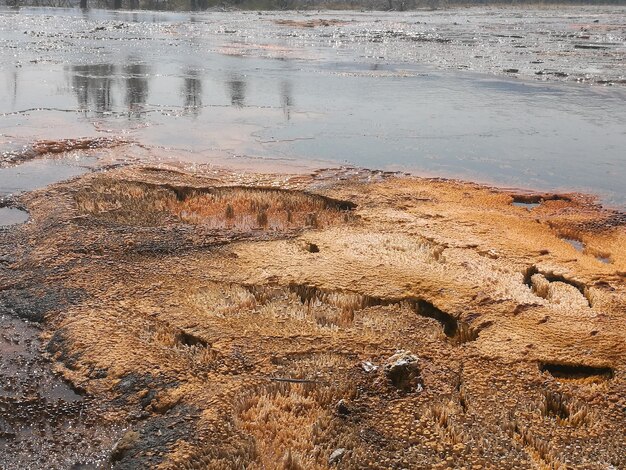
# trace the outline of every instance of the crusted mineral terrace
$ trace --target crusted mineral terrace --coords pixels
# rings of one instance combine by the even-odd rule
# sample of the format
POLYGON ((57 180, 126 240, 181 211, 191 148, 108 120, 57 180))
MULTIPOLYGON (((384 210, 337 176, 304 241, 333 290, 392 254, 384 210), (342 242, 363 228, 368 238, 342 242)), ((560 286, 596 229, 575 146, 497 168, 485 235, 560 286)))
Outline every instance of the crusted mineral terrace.
POLYGON ((591 199, 578 195, 513 193, 468 183, 357 171, 321 171, 308 176, 237 175, 224 172, 188 174, 178 170, 135 167, 95 173, 22 196, 16 203, 30 212, 30 222, 4 231, 0 241, 0 302, 6 313, 38 323, 46 354, 83 405, 68 408, 59 426, 37 404, 42 395, 23 393, 1 402, 10 431, 0 433, 1 467, 27 462, 30 468, 85 468, 90 452, 101 457, 95 467, 188 469, 213 468, 284 469, 361 468, 556 468, 613 469, 626 468, 626 215, 597 206, 591 199), (15 444, 22 422, 40 422, 49 432, 33 432, 15 444), (71 430, 86 436, 92 447, 80 447, 61 438, 71 430), (27 411, 17 423, 16 410, 27 411))

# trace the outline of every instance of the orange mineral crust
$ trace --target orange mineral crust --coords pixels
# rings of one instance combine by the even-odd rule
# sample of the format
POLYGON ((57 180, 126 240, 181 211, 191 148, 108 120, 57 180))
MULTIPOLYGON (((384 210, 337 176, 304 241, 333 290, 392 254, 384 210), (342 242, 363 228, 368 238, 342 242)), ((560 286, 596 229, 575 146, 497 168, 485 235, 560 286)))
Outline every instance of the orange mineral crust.
POLYGON ((109 458, 114 468, 215 469, 436 468, 481 469, 614 469, 626 467, 626 214, 600 207, 589 196, 511 192, 468 183, 361 171, 319 171, 307 176, 241 174, 209 170, 192 174, 168 168, 132 167, 93 174, 24 195, 20 201, 32 220, 9 231, 2 244, 14 247, 15 258, 0 278, 6 289, 28 282, 33 292, 54 290, 64 301, 49 307, 40 317, 48 355, 69 384, 102 406, 100 420, 124 429, 109 458))

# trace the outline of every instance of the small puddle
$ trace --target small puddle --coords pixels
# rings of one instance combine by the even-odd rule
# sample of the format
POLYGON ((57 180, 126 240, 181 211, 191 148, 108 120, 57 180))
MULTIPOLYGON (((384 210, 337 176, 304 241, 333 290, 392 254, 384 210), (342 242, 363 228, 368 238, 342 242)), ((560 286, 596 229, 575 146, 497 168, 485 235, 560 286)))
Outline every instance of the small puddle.
POLYGON ((520 207, 525 208, 529 210, 531 210, 540 205, 540 203, 528 202, 513 202, 512 205, 516 207, 520 207))
POLYGON ((568 243, 578 251, 583 253, 585 246, 583 242, 579 240, 568 238, 563 238, 564 241, 568 243))
POLYGON ((27 212, 19 209, 8 207, 0 207, 0 227, 4 227, 19 224, 26 222, 30 218, 27 212))
POLYGON ((41 159, 28 161, 16 166, 0 168, 0 197, 4 196, 42 188, 48 185, 60 182, 67 179, 87 173, 90 169, 89 167, 98 160, 94 157, 86 157, 77 159, 41 159))
POLYGON ((596 255, 596 259, 602 263, 607 264, 611 264, 612 262, 610 256, 602 256, 598 255, 597 257, 596 255))

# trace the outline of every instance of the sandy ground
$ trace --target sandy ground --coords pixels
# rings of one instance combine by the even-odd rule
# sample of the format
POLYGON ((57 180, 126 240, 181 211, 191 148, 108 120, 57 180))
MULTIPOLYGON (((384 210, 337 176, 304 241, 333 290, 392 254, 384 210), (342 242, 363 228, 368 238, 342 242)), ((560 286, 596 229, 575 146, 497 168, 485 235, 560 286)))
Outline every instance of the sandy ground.
POLYGON ((23 195, 13 203, 29 210, 30 222, 5 230, 0 242, 0 301, 17 316, 36 322, 49 358, 83 405, 79 417, 71 406, 42 433, 19 434, 47 418, 37 413, 19 422, 10 417, 28 399, 39 404, 45 397, 17 393, 0 403, 8 413, 0 444, 13 451, 1 453, 0 466, 134 468, 555 468, 614 469, 626 467, 626 382, 624 316, 626 309, 626 215, 602 208, 584 195, 514 193, 468 183, 353 170, 315 172, 305 175, 240 174, 214 170, 191 173, 160 167, 132 167, 99 172, 23 195), (88 448, 66 438, 89 419, 91 433, 77 432, 88 448), (78 421, 68 429, 67 416, 78 421))

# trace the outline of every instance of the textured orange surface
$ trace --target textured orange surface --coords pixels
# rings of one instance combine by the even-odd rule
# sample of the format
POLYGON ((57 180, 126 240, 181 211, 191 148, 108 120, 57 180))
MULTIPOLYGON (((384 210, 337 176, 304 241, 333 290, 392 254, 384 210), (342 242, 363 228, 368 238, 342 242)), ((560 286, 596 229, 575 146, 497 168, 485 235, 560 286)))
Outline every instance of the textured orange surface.
POLYGON ((626 464, 626 332, 626 215, 596 206, 591 199, 578 195, 517 194, 467 183, 360 172, 320 172, 307 176, 238 175, 223 172, 201 175, 146 168, 129 168, 91 175, 28 195, 23 199, 33 220, 21 229, 24 242, 20 269, 43 265, 57 270, 43 281, 84 292, 83 300, 46 318, 46 337, 59 340, 51 355, 67 379, 112 407, 105 419, 127 423, 131 433, 117 464, 131 468, 155 462, 162 468, 327 468, 334 450, 345 449, 337 468, 624 468, 626 464), (398 390, 383 372, 384 363, 398 350, 409 351, 419 359, 420 387, 398 390), (192 424, 167 444, 149 444, 157 419, 188 412, 192 424), (129 377, 143 377, 147 385, 123 392, 120 384, 129 377), (513 201, 541 203, 532 209, 513 205, 513 201), (144 412, 138 422, 127 415, 144 412), (367 372, 366 360, 378 368, 367 372))

